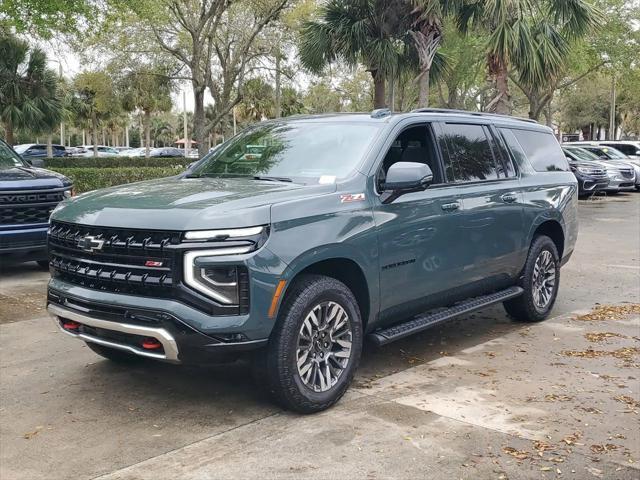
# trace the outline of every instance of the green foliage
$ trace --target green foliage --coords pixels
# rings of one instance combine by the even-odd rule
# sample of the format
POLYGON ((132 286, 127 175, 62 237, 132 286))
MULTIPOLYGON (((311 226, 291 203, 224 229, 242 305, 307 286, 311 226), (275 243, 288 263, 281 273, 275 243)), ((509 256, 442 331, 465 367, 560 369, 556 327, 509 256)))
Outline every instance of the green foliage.
POLYGON ((51 168, 56 171, 68 177, 73 181, 76 192, 81 193, 102 188, 175 175, 183 172, 185 168, 179 167, 121 167, 117 168, 51 168))
POLYGON ((51 69, 47 68, 45 52, 37 48, 30 48, 27 43, 11 35, 3 35, 0 30, 0 119, 4 124, 7 141, 13 144, 13 128, 27 128, 35 132, 50 131, 61 119, 63 110, 61 99, 58 93, 58 80, 56 75, 51 69))
POLYGON ((20 33, 25 32, 45 38, 50 38, 57 32, 69 33, 77 31, 77 27, 82 21, 92 17, 94 13, 91 3, 86 0, 1 0, 0 5, 0 20, 20 33))
POLYGON ((96 158, 78 157, 64 157, 48 158, 44 159, 44 168, 50 169, 69 168, 109 169, 118 168, 134 168, 155 167, 170 168, 177 167, 186 167, 197 159, 178 157, 173 158, 141 157, 100 157, 96 158))

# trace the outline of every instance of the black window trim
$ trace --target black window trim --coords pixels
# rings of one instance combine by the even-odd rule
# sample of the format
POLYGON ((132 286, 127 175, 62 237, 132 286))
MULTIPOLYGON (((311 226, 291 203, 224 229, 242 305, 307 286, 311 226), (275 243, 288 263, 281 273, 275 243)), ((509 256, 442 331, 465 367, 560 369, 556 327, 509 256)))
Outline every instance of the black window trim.
MULTIPOLYGON (((448 178, 444 185, 463 185, 486 184, 490 184, 508 181, 519 180, 519 171, 516 167, 517 176, 513 177, 508 177, 493 179, 466 181, 449 181, 448 178)), ((483 127, 483 131, 487 134, 486 129, 493 125, 488 123, 470 122, 456 120, 454 121, 445 121, 433 122, 438 124, 438 136, 444 135, 444 133, 441 129, 440 126, 444 124, 454 124, 475 125, 483 127)), ((495 163, 499 161, 496 156, 491 144, 491 141, 488 142, 495 163)), ((442 158, 443 166, 443 174, 447 174, 444 168, 444 157, 442 158)), ((440 142, 438 138, 436 142, 439 151, 440 149, 440 142)), ((443 156, 444 153, 440 152, 443 156)), ((497 170, 497 163, 496 168, 497 170)))

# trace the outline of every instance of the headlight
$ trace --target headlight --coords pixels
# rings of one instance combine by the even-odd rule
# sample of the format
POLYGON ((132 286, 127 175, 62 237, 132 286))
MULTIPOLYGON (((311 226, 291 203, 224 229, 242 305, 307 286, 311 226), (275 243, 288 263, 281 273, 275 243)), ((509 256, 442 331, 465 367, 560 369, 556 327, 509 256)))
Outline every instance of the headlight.
POLYGON ((264 230, 264 226, 258 226, 254 227, 232 229, 206 230, 198 231, 190 231, 186 232, 184 238, 188 240, 205 240, 225 238, 237 238, 253 236, 261 234, 264 230))
POLYGON ((65 199, 75 196, 75 189, 72 187, 63 192, 63 195, 65 199))
POLYGON ((184 279, 186 284, 209 297, 225 305, 239 305, 239 269, 243 268, 236 265, 197 265, 197 258, 204 257, 240 254, 248 252, 252 247, 232 247, 213 250, 190 251, 184 254, 184 279))
POLYGON ((597 171, 595 169, 587 167, 580 167, 580 166, 576 169, 583 174, 592 175, 597 171))

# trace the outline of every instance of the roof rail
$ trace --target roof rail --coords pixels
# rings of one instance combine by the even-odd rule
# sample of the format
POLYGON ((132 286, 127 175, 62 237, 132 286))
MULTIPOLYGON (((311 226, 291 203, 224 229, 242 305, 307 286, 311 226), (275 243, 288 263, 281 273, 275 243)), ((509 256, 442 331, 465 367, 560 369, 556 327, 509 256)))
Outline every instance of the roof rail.
POLYGON ((419 108, 411 111, 410 113, 450 113, 470 115, 484 117, 498 117, 505 118, 522 121, 530 123, 538 124, 537 121, 532 119, 501 114, 485 112, 477 112, 453 109, 435 108, 419 108))

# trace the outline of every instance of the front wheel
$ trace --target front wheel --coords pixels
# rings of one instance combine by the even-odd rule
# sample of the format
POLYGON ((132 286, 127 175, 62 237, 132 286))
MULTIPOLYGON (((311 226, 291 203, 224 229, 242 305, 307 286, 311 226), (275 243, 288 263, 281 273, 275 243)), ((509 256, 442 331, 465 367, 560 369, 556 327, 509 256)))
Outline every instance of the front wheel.
POLYGON ((504 302, 505 309, 510 316, 517 321, 536 322, 547 318, 556 300, 560 278, 560 262, 558 252, 555 244, 549 237, 542 235, 535 238, 531 246, 524 269, 521 284, 524 292, 521 296, 504 302))
POLYGON ((285 300, 267 350, 267 371, 268 387, 278 402, 288 409, 304 413, 313 413, 329 408, 343 396, 352 380, 359 363, 362 347, 362 322, 358 305, 353 293, 341 282, 333 278, 319 275, 304 275, 294 283, 285 300))

